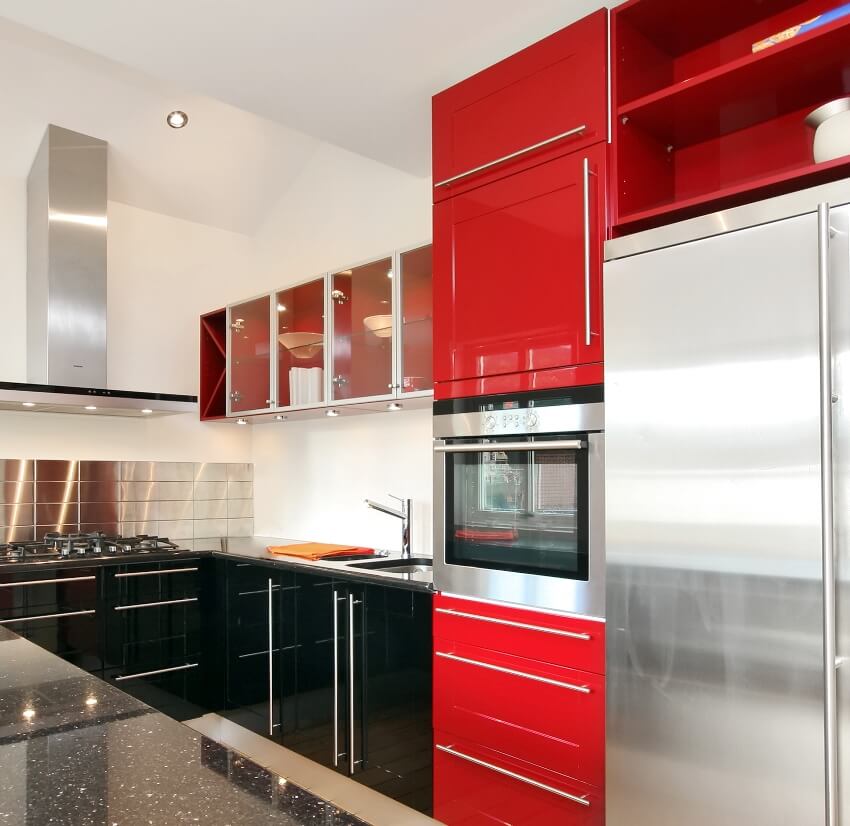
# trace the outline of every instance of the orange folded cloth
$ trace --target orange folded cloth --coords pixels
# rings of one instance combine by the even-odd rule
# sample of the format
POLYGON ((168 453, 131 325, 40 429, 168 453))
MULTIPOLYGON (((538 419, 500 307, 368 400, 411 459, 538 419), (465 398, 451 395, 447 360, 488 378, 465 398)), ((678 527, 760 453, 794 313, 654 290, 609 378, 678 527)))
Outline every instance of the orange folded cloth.
POLYGON ((374 553, 373 549, 352 546, 317 543, 300 543, 281 546, 267 546, 267 552, 276 555, 286 555, 314 561, 341 555, 357 554, 364 556, 370 556, 374 553))

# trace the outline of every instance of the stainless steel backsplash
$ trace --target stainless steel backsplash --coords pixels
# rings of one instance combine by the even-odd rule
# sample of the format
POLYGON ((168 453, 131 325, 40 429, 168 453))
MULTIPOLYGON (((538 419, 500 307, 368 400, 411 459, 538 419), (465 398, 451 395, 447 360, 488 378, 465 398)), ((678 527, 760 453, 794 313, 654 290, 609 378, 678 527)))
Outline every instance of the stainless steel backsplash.
POLYGON ((112 534, 134 535, 142 533, 166 536, 182 545, 199 549, 209 540, 253 535, 253 465, 248 463, 137 462, 113 461, 0 459, 0 541, 39 539, 47 532, 103 531, 112 534))

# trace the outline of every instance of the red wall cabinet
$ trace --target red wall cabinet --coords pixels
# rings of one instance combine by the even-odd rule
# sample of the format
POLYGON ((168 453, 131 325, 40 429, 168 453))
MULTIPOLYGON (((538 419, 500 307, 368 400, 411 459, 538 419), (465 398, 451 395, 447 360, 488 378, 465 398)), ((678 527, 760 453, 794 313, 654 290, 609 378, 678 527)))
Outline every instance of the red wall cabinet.
POLYGON ((434 200, 438 201, 567 152, 607 139, 607 13, 604 8, 433 97, 433 160, 434 200))
POLYGON ((275 405, 271 397, 272 374, 271 332, 272 328, 271 309, 271 295, 265 295, 228 308, 230 367, 228 397, 228 415, 267 411, 275 405))
POLYGON ((450 388, 439 388, 439 384, 495 376, 548 370, 602 362, 602 247, 605 235, 605 195, 606 144, 598 144, 471 190, 434 205, 435 381, 438 385, 437 398, 452 394, 450 388))
POLYGON ((449 826, 499 823, 520 824, 558 823, 567 826, 602 826, 604 822, 605 679, 604 674, 604 623, 438 595, 434 603, 435 817, 449 826))
POLYGON ((226 309, 220 309, 201 316, 200 323, 200 370, 199 403, 200 417, 202 421, 220 419, 226 417, 226 374, 227 370, 226 359, 226 309))

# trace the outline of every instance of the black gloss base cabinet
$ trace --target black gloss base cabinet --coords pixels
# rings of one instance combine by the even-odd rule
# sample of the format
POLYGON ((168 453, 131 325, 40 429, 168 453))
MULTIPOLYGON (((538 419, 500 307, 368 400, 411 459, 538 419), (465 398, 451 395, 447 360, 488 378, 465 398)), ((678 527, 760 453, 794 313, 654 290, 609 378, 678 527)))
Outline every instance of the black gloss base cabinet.
POLYGON ((226 648, 224 716, 307 757, 351 777, 420 811, 430 812, 432 800, 431 653, 431 598, 430 594, 274 569, 249 563, 219 561, 219 598, 223 599, 226 648))
POLYGON ((297 752, 425 813, 432 810, 432 653, 431 594, 320 576, 249 563, 203 557, 67 568, 59 565, 28 572, 0 571, 0 624, 181 721, 214 711, 297 752))

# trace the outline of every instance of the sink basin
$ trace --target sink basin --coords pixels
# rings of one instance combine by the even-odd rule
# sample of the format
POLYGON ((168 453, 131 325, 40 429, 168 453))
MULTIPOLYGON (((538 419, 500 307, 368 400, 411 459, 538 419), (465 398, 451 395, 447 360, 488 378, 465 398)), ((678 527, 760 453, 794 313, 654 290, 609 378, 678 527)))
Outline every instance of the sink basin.
POLYGON ((356 563, 349 563, 348 567, 359 568, 371 570, 379 570, 391 573, 403 573, 407 574, 418 573, 425 573, 432 570, 432 559, 427 557, 421 558, 402 559, 398 558, 356 563))

